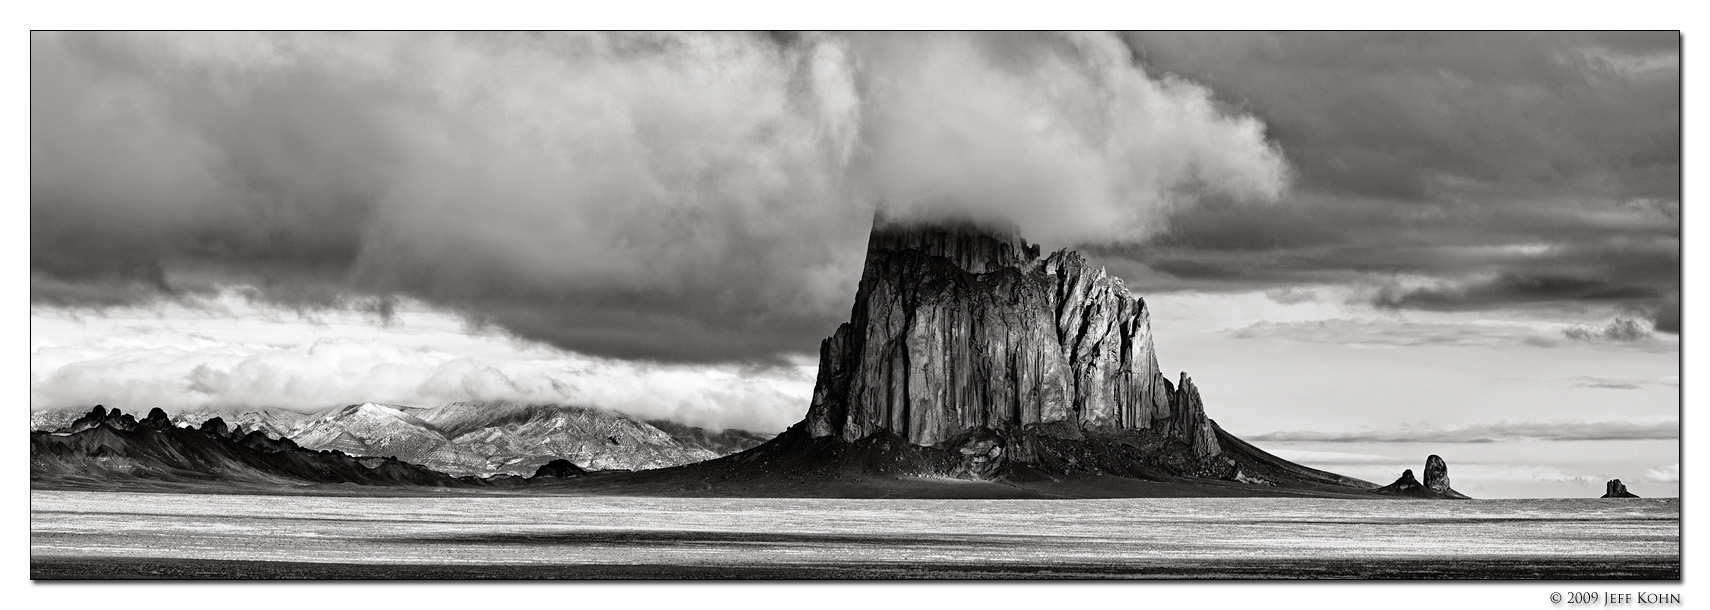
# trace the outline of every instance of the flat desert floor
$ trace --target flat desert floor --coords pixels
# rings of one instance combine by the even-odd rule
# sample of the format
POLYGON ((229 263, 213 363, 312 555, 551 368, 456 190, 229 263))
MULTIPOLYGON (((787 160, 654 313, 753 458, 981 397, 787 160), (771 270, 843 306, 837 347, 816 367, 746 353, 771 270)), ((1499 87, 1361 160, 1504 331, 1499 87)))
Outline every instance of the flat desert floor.
POLYGON ((1148 498, 1069 500, 960 500, 471 496, 427 497, 356 497, 33 491, 30 528, 33 579, 166 579, 303 578, 336 579, 742 578, 825 579, 1093 578, 1242 579, 1621 579, 1674 580, 1680 579, 1680 505, 1677 499, 1416 501, 1285 498, 1148 498))

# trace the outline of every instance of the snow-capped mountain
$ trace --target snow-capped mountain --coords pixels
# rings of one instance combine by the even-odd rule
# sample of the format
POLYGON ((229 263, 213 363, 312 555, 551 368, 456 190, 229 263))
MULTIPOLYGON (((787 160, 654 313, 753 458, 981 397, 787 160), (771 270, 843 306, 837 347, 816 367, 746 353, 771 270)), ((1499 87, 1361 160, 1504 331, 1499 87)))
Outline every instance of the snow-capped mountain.
POLYGON ((275 408, 232 407, 228 408, 205 407, 172 414, 171 418, 174 423, 181 425, 199 426, 205 421, 214 417, 220 417, 230 427, 250 431, 260 431, 274 438, 289 438, 300 430, 307 421, 313 418, 314 414, 275 408))
POLYGON ((324 411, 306 422, 290 438, 305 448, 320 450, 336 450, 359 456, 392 456, 408 462, 456 475, 483 474, 485 461, 460 450, 443 434, 429 423, 406 411, 407 407, 369 403, 362 403, 324 411))
POLYGON ((460 449, 487 459, 487 470, 495 472, 530 473, 554 457, 562 457, 584 468, 594 470, 642 470, 703 461, 722 456, 696 443, 683 441, 648 423, 607 411, 571 406, 531 406, 497 403, 453 403, 422 412, 422 418, 453 437, 452 442, 460 449))

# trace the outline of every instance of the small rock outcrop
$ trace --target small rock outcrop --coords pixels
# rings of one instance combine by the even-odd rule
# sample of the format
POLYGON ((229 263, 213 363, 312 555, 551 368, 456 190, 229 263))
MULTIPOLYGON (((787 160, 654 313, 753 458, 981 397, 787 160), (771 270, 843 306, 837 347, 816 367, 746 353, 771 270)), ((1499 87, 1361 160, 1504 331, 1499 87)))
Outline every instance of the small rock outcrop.
POLYGON ((1425 476, 1423 484, 1418 480, 1411 469, 1406 469, 1396 481, 1388 485, 1370 491, 1375 494, 1430 499, 1466 499, 1470 498, 1451 488, 1446 462, 1439 456, 1431 454, 1427 459, 1423 472, 1425 476))
POLYGON ((566 478, 583 475, 587 472, 568 460, 560 458, 551 461, 541 466, 531 478, 566 478))
POLYGON ((1638 496, 1629 492, 1620 479, 1611 479, 1606 484, 1606 493, 1600 498, 1638 498, 1638 496))

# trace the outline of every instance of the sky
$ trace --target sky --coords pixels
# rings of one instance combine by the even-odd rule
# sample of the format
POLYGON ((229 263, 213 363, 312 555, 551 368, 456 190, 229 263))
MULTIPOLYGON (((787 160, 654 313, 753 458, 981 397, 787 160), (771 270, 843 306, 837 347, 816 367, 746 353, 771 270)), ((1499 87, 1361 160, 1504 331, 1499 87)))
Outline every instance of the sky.
POLYGON ((1082 250, 1148 301, 1162 368, 1191 374, 1220 425, 1288 459, 1384 484, 1441 454, 1459 490, 1479 497, 1594 496, 1614 477, 1642 496, 1679 493, 1680 39, 1668 33, 521 34, 35 33, 31 34, 31 408, 252 405, 306 410, 367 400, 427 405, 456 400, 565 401, 706 426, 778 431, 800 419, 811 395, 817 344, 848 316, 873 210, 920 216, 976 213, 1014 221, 1033 242, 1082 250))

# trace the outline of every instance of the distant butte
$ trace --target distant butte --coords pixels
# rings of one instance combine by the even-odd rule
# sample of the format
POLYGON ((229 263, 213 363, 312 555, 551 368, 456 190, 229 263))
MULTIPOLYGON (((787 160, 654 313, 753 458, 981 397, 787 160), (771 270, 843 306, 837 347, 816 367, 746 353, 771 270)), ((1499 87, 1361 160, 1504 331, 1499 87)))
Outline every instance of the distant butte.
POLYGON ((1611 479, 1606 484, 1606 493, 1600 498, 1638 498, 1640 497, 1628 491, 1620 479, 1611 479))

